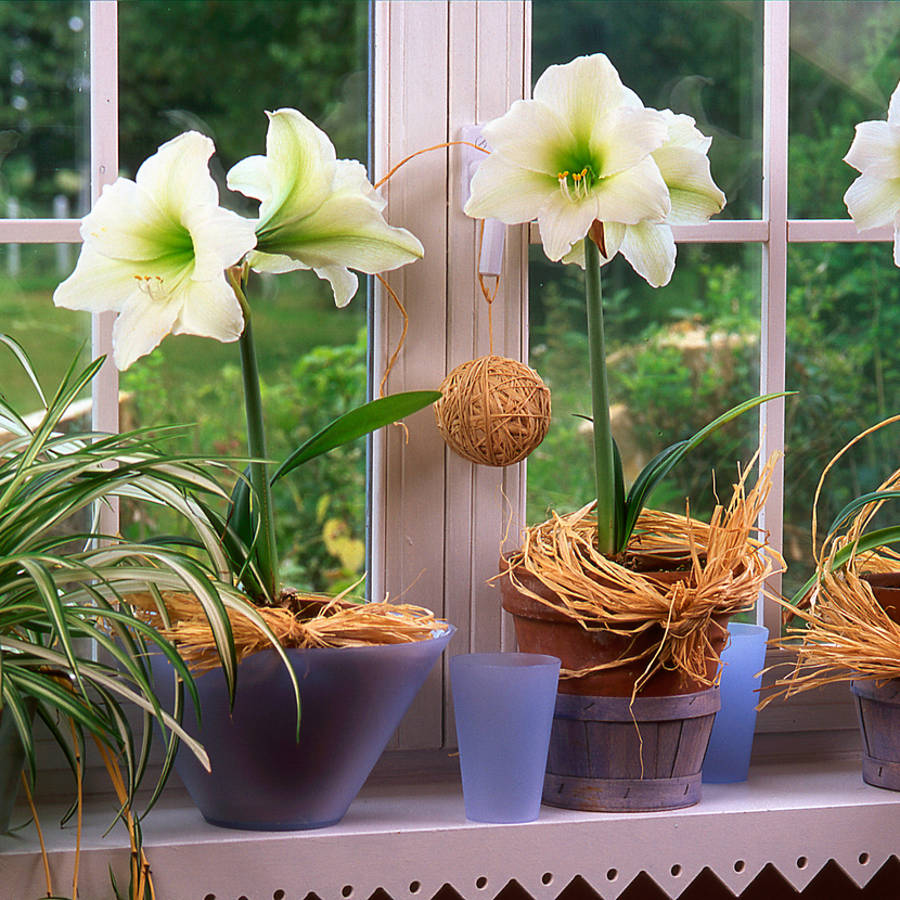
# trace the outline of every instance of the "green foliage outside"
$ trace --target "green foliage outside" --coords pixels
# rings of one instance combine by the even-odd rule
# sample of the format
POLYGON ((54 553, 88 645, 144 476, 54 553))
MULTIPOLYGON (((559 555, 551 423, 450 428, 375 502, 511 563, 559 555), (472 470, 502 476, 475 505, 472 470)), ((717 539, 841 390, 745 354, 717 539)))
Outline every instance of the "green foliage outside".
MULTIPOLYGON (((645 460, 759 389, 761 257, 759 246, 681 245, 673 282, 654 292, 619 259, 603 270, 612 400, 626 410, 618 441, 639 448, 645 460)), ((857 432, 894 412, 900 384, 900 274, 893 265, 889 244, 792 245, 789 254, 787 313, 787 387, 800 393, 787 401, 785 553, 794 567, 786 585, 801 584, 809 573, 811 504, 818 476, 832 455, 857 432)), ((608 2, 603 4, 566 0, 535 4, 533 72, 582 52, 604 50, 645 103, 692 114, 703 131, 714 138, 710 156, 713 174, 730 198, 724 217, 758 218, 761 207, 761 3, 608 2)), ((900 11, 894 3, 792 3, 790 216, 847 218, 842 196, 857 174, 843 162, 858 121, 885 118, 888 99, 900 76, 900 11), (850 29, 866 39, 847 41, 850 29)), ((550 508, 573 509, 591 499, 589 434, 576 414, 589 412, 586 339, 580 271, 547 263, 537 247, 531 256, 531 359, 553 389, 554 421, 547 439, 529 460, 529 518, 535 521, 550 508)), ((738 461, 746 462, 757 445, 757 418, 751 414, 727 427, 689 457, 651 504, 681 512, 689 496, 693 513, 709 512, 715 484, 724 500, 738 461)), ((827 521, 852 496, 874 487, 897 466, 897 436, 889 431, 862 445, 843 465, 820 508, 827 521)))
MULTIPOLYGON (((213 163, 218 178, 241 157, 263 151, 266 109, 295 105, 330 133, 341 156, 365 158, 367 9, 364 2, 221 2, 217 0, 121 0, 121 168, 128 175, 157 145, 189 127, 211 134, 220 150, 213 163)), ((604 270, 612 400, 619 405, 620 441, 644 460, 758 390, 762 252, 758 245, 682 245, 672 284, 654 291, 618 260, 604 270)), ((713 175, 730 199, 723 216, 747 220, 762 214, 761 2, 540 0, 534 7, 533 72, 585 52, 606 51, 624 79, 650 105, 689 113, 714 140, 710 154, 713 175)), ((817 476, 831 455, 860 429, 895 411, 900 379, 900 279, 887 244, 791 246, 789 258, 787 386, 800 394, 788 401, 785 538, 798 583, 808 574, 810 505, 817 476)), ((890 93, 900 77, 900 6, 888 3, 792 3, 790 216, 846 217, 842 198, 855 173, 842 162, 858 121, 884 118, 890 93)), ((0 55, 20 74, 0 84, 0 202, 17 195, 24 215, 48 215, 53 196, 63 193, 76 211, 86 204, 87 105, 84 84, 86 36, 87 4, 78 0, 8 0, 0 5, 0 55)), ((366 393, 363 298, 339 312, 312 273, 299 273, 287 290, 263 292, 257 328, 273 457, 366 393)), ((589 412, 581 271, 548 263, 534 247, 531 272, 531 360, 553 388, 554 423, 529 463, 529 518, 536 522, 549 508, 570 509, 591 499, 589 435, 577 414, 589 412)), ((198 339, 172 338, 122 379, 136 423, 192 422, 192 450, 244 453, 236 348, 198 339)), ((280 520, 293 519, 282 550, 289 581, 316 589, 345 583, 355 576, 364 529, 363 449, 361 443, 289 477, 279 494, 280 520)), ((0 315, 35 354, 46 380, 86 337, 87 320, 51 308, 48 294, 62 277, 47 248, 23 248, 21 273, 0 279, 0 315)), ((757 416, 751 413, 720 432, 685 462, 652 504, 682 511, 687 496, 698 515, 710 510, 714 484, 724 500, 739 461, 747 461, 757 445, 757 416)), ((896 439, 889 431, 851 456, 832 485, 823 518, 896 466, 896 439)), ((233 196, 228 202, 248 214, 244 199, 233 196)))

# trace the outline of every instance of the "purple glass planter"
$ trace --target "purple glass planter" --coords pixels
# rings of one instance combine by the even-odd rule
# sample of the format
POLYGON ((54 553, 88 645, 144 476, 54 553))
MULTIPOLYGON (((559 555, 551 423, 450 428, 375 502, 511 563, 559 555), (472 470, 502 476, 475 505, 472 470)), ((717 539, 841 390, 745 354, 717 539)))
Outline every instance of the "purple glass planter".
POLYGON ((756 707, 760 698, 758 693, 761 683, 760 670, 764 667, 768 630, 763 626, 731 622, 729 626, 730 641, 721 655, 723 666, 720 685, 721 707, 714 723, 702 771, 702 781, 708 783, 733 783, 747 780, 756 720, 756 707))
MULTIPOLYGON (((206 747, 213 771, 206 773, 189 750, 182 746, 176 757, 176 769, 206 821, 219 826, 258 830, 291 830, 323 827, 338 822, 345 814, 430 671, 456 630, 452 627, 435 638, 421 642, 335 649, 325 648, 286 651, 300 684, 302 708, 299 744, 296 739, 295 701, 290 680, 275 651, 262 651, 244 659, 239 666, 235 705, 230 712, 224 675, 217 669, 195 678, 201 701, 202 723, 198 728, 194 708, 187 693, 183 721, 186 730, 206 747)), ((152 657, 153 674, 163 703, 170 708, 174 693, 168 665, 160 656, 152 657)))

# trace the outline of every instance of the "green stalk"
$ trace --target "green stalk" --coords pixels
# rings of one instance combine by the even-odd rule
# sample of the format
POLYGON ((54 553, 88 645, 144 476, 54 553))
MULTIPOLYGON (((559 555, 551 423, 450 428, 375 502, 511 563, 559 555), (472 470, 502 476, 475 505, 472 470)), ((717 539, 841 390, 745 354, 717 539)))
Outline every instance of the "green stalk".
POLYGON ((241 306, 244 318, 244 329, 239 339, 249 454, 255 461, 250 463, 250 481, 259 506, 260 531, 256 547, 256 555, 262 584, 266 591, 270 602, 277 600, 277 583, 278 561, 275 537, 274 511, 267 464, 263 461, 267 456, 258 367, 249 305, 241 285, 240 271, 229 270, 229 279, 241 306))
POLYGON ((601 284, 599 250, 590 236, 584 238, 585 260, 585 279, 592 400, 594 462, 595 483, 597 498, 597 544, 599 552, 611 557, 615 552, 615 482, 614 455, 610 416, 601 284))

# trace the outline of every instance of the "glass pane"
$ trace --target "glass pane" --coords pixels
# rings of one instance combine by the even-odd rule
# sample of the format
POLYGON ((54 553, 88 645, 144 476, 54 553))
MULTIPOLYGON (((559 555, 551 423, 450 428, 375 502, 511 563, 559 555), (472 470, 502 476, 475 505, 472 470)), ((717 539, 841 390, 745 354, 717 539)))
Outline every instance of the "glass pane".
MULTIPOLYGON (((619 256, 602 272, 614 435, 621 449, 627 485, 661 449, 694 433, 726 409, 758 393, 761 251, 758 245, 682 245, 673 279, 666 288, 653 290, 619 256)), ((582 272, 576 267, 548 263, 539 247, 533 247, 530 272, 530 319, 531 363, 551 386, 553 419, 547 438, 528 460, 528 522, 540 522, 551 508, 564 513, 578 508, 594 497, 589 425, 578 415, 591 415, 582 272)), ((725 428, 688 456, 651 498, 650 507, 684 513, 687 496, 694 514, 707 516, 715 502, 714 485, 726 501, 739 463, 747 463, 758 445, 758 415, 754 410, 725 428)))
POLYGON ((729 200, 721 217, 734 219, 759 218, 761 211, 761 138, 762 2, 686 2, 682 0, 607 0, 601 3, 590 0, 535 0, 533 8, 532 69, 535 80, 549 64, 566 62, 579 55, 602 51, 609 57, 626 85, 636 91, 646 106, 693 115, 702 133, 715 137, 709 154, 713 176, 729 200))
MULTIPOLYGON (((784 590, 795 591, 811 573, 811 510, 815 488, 822 470, 847 441, 870 426, 897 412, 896 398, 900 392, 900 284, 889 244, 792 245, 788 258, 787 386, 800 394, 789 402, 787 413, 785 514, 785 553, 789 566, 784 590)), ((897 425, 866 439, 830 472, 819 508, 819 541, 842 506, 855 496, 874 489, 899 465, 897 425)), ((894 506, 891 511, 896 522, 898 512, 894 506)))
MULTIPOLYGON (((21 343, 31 359, 45 393, 52 395, 69 366, 77 356, 81 365, 86 365, 90 357, 90 314, 55 308, 52 303, 51 295, 58 282, 71 271, 78 248, 72 245, 24 245, 0 244, 0 329, 21 343)), ((25 414, 40 409, 40 402, 28 378, 5 348, 0 348, 0 391, 18 412, 25 414)), ((80 424, 89 422, 89 416, 80 424)), ((85 399, 91 395, 87 389, 85 399)), ((82 411, 89 413, 88 406, 82 411)))
POLYGON ((66 217, 83 215, 89 205, 89 96, 88 51, 89 17, 87 0, 8 0, 0 4, 0 59, 3 64, 0 87, 0 218, 66 217))
POLYGON ((853 138, 855 125, 865 120, 885 119, 890 96, 900 77, 900 3, 862 0, 823 3, 818 0, 791 2, 789 193, 789 215, 794 218, 847 218, 842 197, 858 173, 843 161, 853 138))
MULTIPOLYGON (((210 167, 220 186, 221 202, 250 217, 256 213, 251 203, 224 188, 224 175, 240 158, 265 152, 266 110, 295 106, 331 135, 339 157, 365 158, 367 131, 367 5, 356 1, 211 3, 127 1, 119 4, 121 84, 120 88, 121 168, 130 175, 163 142, 190 128, 211 135, 218 149, 210 167)), ((249 291, 259 358, 270 456, 278 460, 338 414, 366 399, 365 292, 363 288, 347 309, 336 310, 328 284, 306 271, 274 277, 253 276, 249 291)), ((122 420, 130 424, 193 423, 185 438, 192 450, 210 454, 246 454, 239 345, 182 336, 165 338, 159 349, 124 372, 120 383, 129 396, 122 420)), ((280 553, 285 581, 305 589, 328 590, 355 581, 364 569, 365 507, 365 449, 361 442, 300 468, 282 481, 276 490, 280 553)), ((158 523, 139 523, 150 530, 158 523)))

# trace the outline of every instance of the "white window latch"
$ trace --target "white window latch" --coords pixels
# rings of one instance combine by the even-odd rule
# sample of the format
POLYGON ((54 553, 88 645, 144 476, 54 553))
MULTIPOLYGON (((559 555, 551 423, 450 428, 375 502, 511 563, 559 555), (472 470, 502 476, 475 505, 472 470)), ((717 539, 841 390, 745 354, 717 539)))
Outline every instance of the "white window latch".
MULTIPOLYGON (((480 274, 499 276, 502 270, 506 225, 498 219, 485 219, 478 270, 480 274)), ((471 180, 481 161, 485 158, 485 154, 474 147, 464 144, 460 147, 462 164, 461 193, 461 205, 464 207, 470 196, 471 180)), ((481 125, 469 125, 461 127, 460 140, 488 149, 488 145, 483 136, 481 125)))

